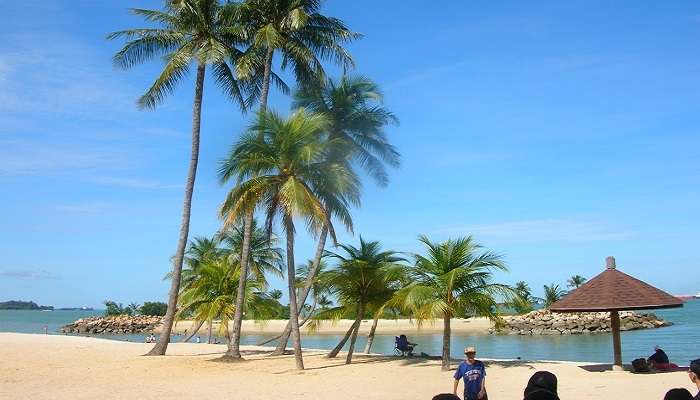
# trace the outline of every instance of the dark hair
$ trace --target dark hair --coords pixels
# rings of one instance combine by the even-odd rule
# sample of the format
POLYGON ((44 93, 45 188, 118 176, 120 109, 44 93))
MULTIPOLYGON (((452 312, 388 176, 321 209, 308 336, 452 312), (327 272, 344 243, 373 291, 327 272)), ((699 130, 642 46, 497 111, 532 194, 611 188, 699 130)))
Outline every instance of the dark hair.
POLYGON ((536 371, 530 378, 527 382, 527 386, 525 388, 525 398, 529 398, 528 395, 532 393, 537 392, 544 390, 552 393, 556 395, 557 393, 557 376, 552 373, 548 371, 536 371))
POLYGON ((458 396, 451 393, 440 393, 442 394, 438 394, 433 397, 432 400, 460 400, 460 398, 458 396))
POLYGON ((695 359, 690 362, 690 366, 689 367, 690 371, 694 372, 699 378, 700 376, 700 359, 695 359))
POLYGON ((683 388, 676 388, 668 391, 664 396, 664 400, 693 400, 693 396, 687 389, 683 388))
POLYGON ((560 400, 557 394, 548 390, 544 389, 537 389, 532 391, 525 395, 524 400, 560 400))

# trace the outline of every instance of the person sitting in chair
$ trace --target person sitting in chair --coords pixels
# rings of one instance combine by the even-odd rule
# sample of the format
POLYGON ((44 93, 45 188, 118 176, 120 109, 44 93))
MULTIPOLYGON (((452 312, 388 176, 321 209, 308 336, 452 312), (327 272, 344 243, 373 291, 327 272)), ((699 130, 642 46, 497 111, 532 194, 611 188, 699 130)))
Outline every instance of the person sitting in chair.
POLYGON ((668 356, 658 345, 654 347, 654 352, 647 360, 648 364, 653 368, 657 370, 665 370, 669 369, 670 362, 668 356))
POLYGON ((402 334, 398 337, 396 337, 396 349, 402 352, 402 356, 408 353, 409 357, 413 355, 413 350, 417 343, 412 343, 408 341, 406 335, 402 334))

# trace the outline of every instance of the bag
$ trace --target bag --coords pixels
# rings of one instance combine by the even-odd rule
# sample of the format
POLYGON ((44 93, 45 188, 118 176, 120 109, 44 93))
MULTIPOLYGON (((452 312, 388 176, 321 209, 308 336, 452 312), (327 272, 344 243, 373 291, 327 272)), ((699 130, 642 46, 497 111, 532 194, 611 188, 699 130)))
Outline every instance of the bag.
POLYGON ((633 372, 637 373, 644 372, 649 372, 650 370, 649 366, 646 359, 642 358, 639 358, 632 361, 632 366, 633 372))

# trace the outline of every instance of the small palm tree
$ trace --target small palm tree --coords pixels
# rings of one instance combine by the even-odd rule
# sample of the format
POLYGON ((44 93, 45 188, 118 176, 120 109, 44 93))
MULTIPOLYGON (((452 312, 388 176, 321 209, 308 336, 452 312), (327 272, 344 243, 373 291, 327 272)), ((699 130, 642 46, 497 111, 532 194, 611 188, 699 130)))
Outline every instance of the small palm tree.
POLYGON ((192 65, 196 65, 195 91, 193 109, 191 156, 185 190, 182 219, 178 244, 173 263, 171 284, 167 309, 160 338, 148 355, 164 355, 169 342, 175 316, 185 250, 188 239, 192 197, 199 156, 201 113, 205 74, 208 65, 212 66, 216 80, 229 96, 244 109, 246 102, 244 92, 225 61, 238 51, 232 46, 238 39, 230 34, 224 23, 222 10, 217 0, 180 0, 167 2, 164 10, 132 9, 133 13, 143 17, 146 21, 158 24, 158 28, 131 29, 112 33, 106 38, 111 39, 126 38, 127 44, 112 57, 116 66, 127 69, 155 58, 163 59, 166 63, 159 76, 148 90, 137 100, 140 109, 153 109, 165 99, 186 76, 192 65))
POLYGON ((494 271, 508 271, 500 255, 487 251, 481 252, 482 246, 476 243, 472 236, 450 240, 440 243, 432 242, 425 236, 420 236, 419 240, 425 247, 426 255, 415 254, 415 265, 408 269, 410 284, 398 291, 390 303, 412 313, 420 322, 442 318, 444 326, 443 333, 442 370, 450 370, 450 356, 451 318, 473 314, 485 316, 493 320, 499 319, 496 296, 513 297, 513 291, 509 286, 492 282, 494 271))
POLYGON ((559 284, 553 283, 549 285, 544 285, 544 307, 549 308, 552 304, 556 302, 566 295, 566 291, 562 289, 559 284))
POLYGON ((380 243, 376 241, 368 242, 360 237, 360 248, 349 245, 339 245, 344 253, 327 252, 327 256, 338 260, 337 266, 321 275, 320 279, 338 299, 338 306, 321 312, 315 317, 312 326, 312 330, 318 327, 322 320, 353 316, 355 321, 335 348, 329 353, 328 357, 335 357, 345 345, 348 340, 350 340, 346 363, 351 362, 361 321, 368 311, 378 315, 385 304, 397 290, 405 268, 397 263, 405 260, 397 255, 394 251, 382 251, 380 243))
POLYGON ((324 204, 335 203, 348 207, 348 199, 341 195, 349 192, 358 193, 358 181, 356 176, 342 164, 329 162, 327 156, 335 142, 322 139, 327 122, 324 117, 300 110, 285 119, 272 112, 259 113, 256 122, 234 147, 230 155, 222 164, 219 171, 222 178, 226 179, 234 175, 238 177, 239 183, 227 195, 221 210, 225 225, 234 223, 260 205, 264 208, 266 215, 266 229, 270 231, 276 217, 280 217, 287 240, 286 252, 291 326, 297 368, 303 369, 296 294, 296 279, 294 257, 295 218, 303 218, 312 232, 318 232, 321 226, 329 226, 334 237, 334 230, 324 204))
POLYGON ((575 289, 579 287, 585 283, 587 279, 584 277, 580 275, 573 275, 572 277, 567 280, 567 285, 569 289, 575 289))
MULTIPOLYGON (((212 334, 212 320, 220 320, 219 335, 229 338, 228 325, 234 313, 234 298, 240 277, 240 267, 231 265, 226 257, 210 260, 202 265, 196 278, 180 297, 180 308, 177 315, 191 314, 195 322, 201 326, 201 322, 209 322, 209 342, 211 342, 212 334)), ((249 315, 254 319, 266 319, 274 315, 276 308, 276 301, 265 294, 263 285, 258 281, 253 281, 247 287, 245 306, 249 315)))
POLYGON ((538 302, 538 298, 532 296, 530 287, 526 282, 522 281, 517 281, 513 289, 515 293, 513 300, 508 305, 513 308, 517 314, 524 314, 529 312, 534 309, 534 304, 538 302))

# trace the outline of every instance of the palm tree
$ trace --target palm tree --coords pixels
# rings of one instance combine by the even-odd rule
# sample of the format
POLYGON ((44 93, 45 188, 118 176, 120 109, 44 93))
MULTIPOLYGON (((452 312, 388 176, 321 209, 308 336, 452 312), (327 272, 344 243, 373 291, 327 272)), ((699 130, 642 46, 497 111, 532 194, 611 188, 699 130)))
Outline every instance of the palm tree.
POLYGON ((560 288, 559 284, 553 283, 549 285, 544 285, 544 307, 548 308, 554 303, 559 300, 566 295, 566 291, 560 288))
POLYGON ((328 257, 338 259, 338 265, 333 269, 321 274, 321 280, 338 299, 338 306, 319 313, 314 319, 313 331, 323 319, 337 319, 344 316, 354 316, 355 320, 343 338, 333 350, 329 353, 328 357, 335 357, 345 345, 349 338, 350 342, 346 363, 351 362, 361 321, 367 312, 380 313, 386 303, 398 289, 404 267, 397 263, 406 260, 397 256, 395 251, 382 251, 380 243, 376 241, 368 242, 360 237, 360 248, 349 245, 339 245, 344 254, 327 252, 328 257))
POLYGON ((126 38, 127 44, 112 57, 116 66, 127 69, 155 58, 162 58, 165 62, 165 66, 151 87, 137 100, 140 109, 153 109, 165 99, 186 76, 192 65, 196 65, 196 75, 193 107, 191 157, 185 186, 181 227, 172 269, 172 276, 167 309, 160 338, 148 355, 164 355, 168 345, 175 316, 184 254, 188 239, 192 197, 199 156, 201 110, 206 69, 211 64, 217 82, 234 101, 244 110, 246 102, 245 95, 252 86, 238 84, 225 60, 238 51, 232 46, 237 40, 224 25, 222 10, 217 0, 180 0, 167 2, 164 11, 140 9, 132 9, 133 13, 159 25, 158 28, 133 29, 115 32, 108 35, 108 39, 126 38))
POLYGON ((270 231, 276 217, 280 217, 287 241, 286 251, 291 327, 297 368, 303 369, 296 294, 296 279, 294 257, 295 218, 305 219, 308 227, 312 232, 318 232, 321 226, 327 225, 334 237, 334 230, 324 204, 331 203, 349 207, 349 199, 356 199, 359 193, 357 177, 341 163, 329 162, 327 155, 336 142, 324 140, 323 134, 328 122, 322 115, 310 114, 301 109, 285 119, 272 112, 259 113, 256 121, 233 148, 228 158, 222 162, 219 172, 221 178, 226 181, 233 176, 237 177, 238 183, 228 194, 220 211, 226 225, 233 223, 259 206, 263 207, 266 215, 266 229, 270 231))
MULTIPOLYGON (((384 129, 387 125, 399 122, 395 115, 382 106, 383 96, 378 86, 367 78, 344 75, 339 82, 329 79, 324 85, 314 84, 302 85, 294 94, 293 108, 303 107, 326 116, 329 122, 327 130, 330 140, 342 140, 345 144, 342 154, 330 154, 331 158, 346 158, 363 168, 381 186, 386 186, 389 177, 383 164, 398 168, 400 161, 400 154, 388 141, 384 129)), ((317 273, 317 268, 312 268, 306 284, 300 295, 300 305, 304 304, 317 273)), ((318 265, 325 246, 327 230, 322 229, 314 259, 314 265, 318 265)), ((274 353, 281 354, 286 347, 290 330, 288 325, 283 334, 274 353)), ((339 213, 338 218, 349 218, 339 213)))
POLYGON ((531 293, 531 289, 527 283, 523 281, 517 281, 513 289, 515 293, 513 300, 508 304, 513 308, 517 314, 524 314, 533 310, 534 304, 538 300, 531 293))
POLYGON ((569 289, 574 289, 579 287, 588 280, 584 277, 580 275, 573 275, 572 277, 567 280, 567 285, 569 289))
MULTIPOLYGON (((254 92, 251 97, 260 97, 260 113, 267 110, 268 97, 271 81, 275 82, 282 92, 289 93, 289 87, 272 69, 274 56, 277 51, 282 57, 280 65, 282 70, 291 67, 298 83, 302 84, 325 79, 325 73, 321 60, 332 61, 344 67, 353 65, 351 57, 342 46, 360 36, 350 31, 339 19, 327 17, 319 13, 320 1, 316 0, 247 0, 240 2, 231 2, 225 7, 230 29, 245 39, 249 45, 245 52, 236 61, 237 76, 255 82, 261 81, 260 92, 254 92)), ((227 353, 228 358, 240 358, 239 345, 242 316, 239 311, 234 317, 233 340, 227 353)), ((244 251, 241 256, 243 270, 246 271, 248 258, 247 249, 254 209, 252 207, 244 217, 244 251)), ((241 280, 238 290, 239 294, 245 292, 245 281, 241 280)))
POLYGON ((432 242, 425 236, 420 236, 419 240, 425 247, 426 255, 415 254, 415 265, 409 268, 409 278, 413 283, 398 291, 391 303, 400 306, 405 310, 412 312, 419 322, 441 318, 444 324, 442 358, 442 370, 449 370, 450 354, 451 318, 474 314, 485 316, 493 320, 499 319, 495 296, 512 297, 514 291, 508 286, 492 282, 494 271, 508 271, 500 255, 488 251, 480 252, 482 246, 476 243, 472 236, 450 240, 440 243, 432 242))
MULTIPOLYGON (((231 265, 227 257, 222 257, 217 259, 209 260, 202 265, 196 278, 188 288, 183 291, 180 297, 180 308, 177 316, 188 313, 192 314, 194 321, 200 325, 205 321, 209 323, 209 343, 211 343, 212 335, 212 320, 220 320, 219 335, 229 337, 228 326, 234 312, 234 298, 240 277, 240 265, 231 265)), ((245 307, 249 311, 248 315, 255 319, 264 319, 273 316, 276 309, 276 301, 264 292, 263 281, 253 281, 247 287, 248 292, 245 296, 245 307)))

